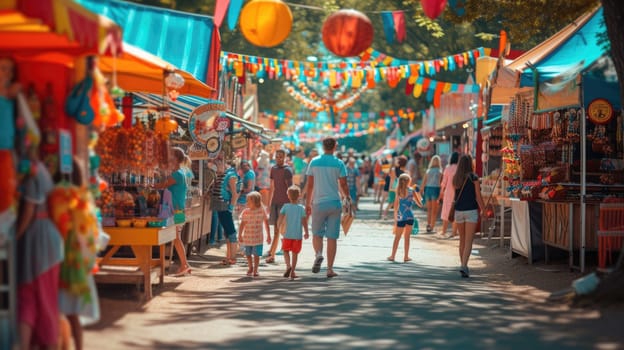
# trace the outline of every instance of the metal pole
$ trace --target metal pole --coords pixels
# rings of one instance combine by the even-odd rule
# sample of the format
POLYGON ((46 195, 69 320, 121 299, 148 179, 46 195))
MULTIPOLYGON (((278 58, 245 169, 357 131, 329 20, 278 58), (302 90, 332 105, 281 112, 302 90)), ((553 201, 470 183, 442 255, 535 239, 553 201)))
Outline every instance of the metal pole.
POLYGON ((580 105, 582 106, 580 116, 577 112, 577 118, 580 118, 580 123, 581 163, 581 178, 580 209, 581 223, 580 256, 580 271, 584 273, 585 263, 586 223, 586 176, 587 172, 586 165, 586 156, 587 158, 586 150, 587 146, 586 137, 586 120, 585 109, 583 105, 583 90, 582 77, 581 75, 580 84, 580 105))

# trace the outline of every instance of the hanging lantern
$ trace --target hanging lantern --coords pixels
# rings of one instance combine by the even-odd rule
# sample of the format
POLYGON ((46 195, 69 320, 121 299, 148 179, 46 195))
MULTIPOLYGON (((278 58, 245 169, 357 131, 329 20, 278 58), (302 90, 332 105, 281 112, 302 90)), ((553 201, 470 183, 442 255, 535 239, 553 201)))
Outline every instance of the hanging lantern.
POLYGON ((273 47, 278 45, 284 41, 288 36, 292 28, 292 14, 288 5, 280 0, 252 0, 243 7, 240 17, 240 28, 243 35, 247 40, 254 45, 261 47, 273 47))
POLYGON ((447 0, 421 0, 421 5, 426 16, 431 19, 435 19, 441 15, 446 5, 447 0))
POLYGON ((322 27, 322 39, 327 49, 336 55, 342 57, 349 57, 356 56, 370 47, 374 36, 374 30, 370 19, 364 14, 355 10, 340 10, 327 17, 322 27))
POLYGON ((165 84, 168 89, 173 90, 178 90, 182 88, 184 86, 185 82, 184 78, 179 74, 174 72, 169 72, 171 73, 168 73, 165 79, 165 84))

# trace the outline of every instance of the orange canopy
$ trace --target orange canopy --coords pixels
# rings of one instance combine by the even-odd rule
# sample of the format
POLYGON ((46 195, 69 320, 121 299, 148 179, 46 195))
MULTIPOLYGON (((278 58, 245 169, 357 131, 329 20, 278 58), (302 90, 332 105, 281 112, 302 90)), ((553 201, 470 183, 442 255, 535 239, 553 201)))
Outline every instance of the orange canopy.
MULTIPOLYGON (((111 80, 115 79, 118 86, 129 92, 142 92, 159 94, 163 93, 164 72, 175 72, 181 75, 185 81, 184 86, 177 91, 182 95, 192 95, 202 97, 209 97, 214 89, 193 77, 190 73, 177 69, 167 62, 131 45, 124 43, 124 52, 117 57, 101 56, 97 58, 98 66, 101 72, 111 80), (116 76, 112 77, 115 70, 116 76)), ((72 68, 76 58, 70 54, 55 52, 45 52, 37 54, 19 54, 14 56, 21 62, 60 64, 72 68)))
POLYGON ((60 51, 70 54, 82 54, 86 53, 103 54, 117 54, 121 52, 122 34, 121 28, 111 21, 102 16, 93 13, 71 0, 1 0, 0 5, 0 52, 10 53, 44 51, 60 51))

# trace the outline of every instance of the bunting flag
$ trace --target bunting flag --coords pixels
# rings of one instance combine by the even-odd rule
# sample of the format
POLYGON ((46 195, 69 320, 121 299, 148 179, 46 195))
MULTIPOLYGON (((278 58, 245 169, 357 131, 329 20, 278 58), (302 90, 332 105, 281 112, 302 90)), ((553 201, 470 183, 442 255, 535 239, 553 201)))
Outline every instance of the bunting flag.
POLYGON ((392 13, 394 25, 395 26, 396 38, 399 43, 401 43, 405 40, 406 36, 406 28, 404 11, 393 11, 392 13))
POLYGON ((232 31, 235 29, 238 22, 238 19, 242 8, 243 2, 243 0, 230 0, 230 3, 229 8, 227 14, 228 24, 228 28, 232 31))
POLYGON ((382 20, 384 33, 388 44, 392 44, 394 43, 395 35, 395 25, 393 16, 392 12, 384 11, 385 12, 381 12, 381 18, 382 20))
POLYGON ((230 0, 216 0, 214 19, 214 25, 219 29, 222 24, 229 6, 230 0))

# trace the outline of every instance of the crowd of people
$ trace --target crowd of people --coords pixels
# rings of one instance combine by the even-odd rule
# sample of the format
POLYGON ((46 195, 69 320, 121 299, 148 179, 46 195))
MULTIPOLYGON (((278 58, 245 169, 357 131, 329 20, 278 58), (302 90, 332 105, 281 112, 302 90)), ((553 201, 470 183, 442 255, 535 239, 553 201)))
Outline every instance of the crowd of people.
POLYGON ((473 169, 472 157, 454 152, 448 158, 446 167, 439 155, 425 157, 416 152, 411 157, 395 154, 385 154, 375 160, 365 155, 356 155, 354 151, 338 152, 336 139, 328 138, 323 141, 322 154, 313 149, 307 155, 300 147, 290 151, 282 149, 261 149, 248 160, 241 160, 237 168, 234 162, 217 179, 217 196, 213 198, 218 220, 224 231, 228 249, 222 264, 229 265, 236 263, 236 253, 243 250, 249 265, 247 275, 252 277, 259 276, 258 265, 263 255, 262 245, 265 240, 270 246, 264 257, 266 263, 275 263, 278 255, 283 254, 286 267, 284 277, 294 279, 298 277, 295 271, 303 240, 310 237, 308 229, 312 232, 312 244, 315 256, 312 272, 318 273, 327 257, 326 273, 329 278, 337 276, 333 268, 335 260, 342 213, 346 205, 358 210, 359 199, 372 193, 374 202, 379 204, 379 218, 387 221, 392 213, 394 239, 389 260, 394 262, 400 241, 404 241, 404 262, 410 261, 409 250, 410 235, 419 232, 419 224, 413 212, 417 207, 426 211, 427 219, 425 231, 429 234, 437 233, 438 237, 459 240, 460 272, 463 277, 469 277, 468 262, 483 203, 480 195, 479 180, 473 169), (239 220, 238 233, 234 222, 239 220), (453 219, 449 218, 453 209, 455 214, 453 219), (435 230, 441 220, 440 231, 435 230))

